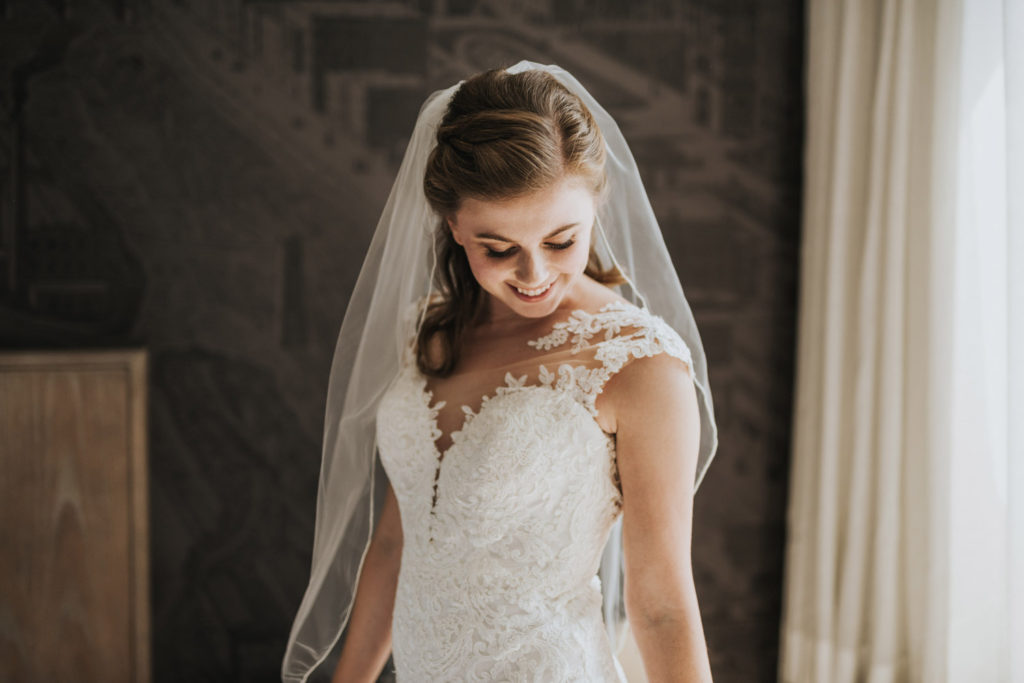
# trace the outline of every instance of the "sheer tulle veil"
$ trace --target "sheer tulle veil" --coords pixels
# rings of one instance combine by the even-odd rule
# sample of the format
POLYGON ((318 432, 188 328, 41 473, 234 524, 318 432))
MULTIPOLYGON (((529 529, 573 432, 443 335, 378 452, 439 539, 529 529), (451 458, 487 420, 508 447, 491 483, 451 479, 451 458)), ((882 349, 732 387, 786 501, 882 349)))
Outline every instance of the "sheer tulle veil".
MULTIPOLYGON (((403 160, 376 229, 341 326, 329 380, 311 570, 308 586, 291 628, 282 667, 283 682, 303 682, 331 651, 348 622, 358 578, 379 510, 384 477, 376 451, 376 411, 381 397, 396 375, 404 346, 420 321, 407 312, 434 289, 435 259, 433 233, 439 220, 428 205, 421 186, 427 158, 436 141, 436 129, 458 84, 432 94, 421 108, 403 160)), ((680 335, 691 351, 701 416, 701 433, 695 487, 699 485, 717 449, 718 440, 705 356, 696 324, 667 250, 631 152, 615 121, 571 74, 558 67, 523 61, 508 69, 512 73, 536 68, 550 73, 581 99, 594 117, 604 136, 607 154, 608 195, 599 212, 594 244, 604 264, 616 263, 629 280, 619 290, 624 297, 666 320, 680 335)), ((605 621, 614 647, 620 642, 626 620, 623 599, 621 518, 611 532, 601 563, 605 621)))

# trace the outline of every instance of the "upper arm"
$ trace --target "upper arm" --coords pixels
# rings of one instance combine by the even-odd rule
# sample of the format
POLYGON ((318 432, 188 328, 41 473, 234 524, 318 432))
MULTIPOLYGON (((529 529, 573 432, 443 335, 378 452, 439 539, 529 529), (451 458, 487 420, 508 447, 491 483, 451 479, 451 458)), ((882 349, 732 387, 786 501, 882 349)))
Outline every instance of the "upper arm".
POLYGON ((374 543, 385 549, 400 550, 403 542, 403 536, 400 515, 396 497, 390 482, 388 480, 382 508, 373 537, 374 543))
POLYGON ((693 590, 690 557, 694 486, 700 439, 700 416, 692 371, 687 363, 670 355, 662 353, 632 361, 609 380, 601 397, 600 410, 606 412, 616 434, 616 454, 622 494, 623 518, 623 540, 626 568, 626 598, 629 609, 650 615, 664 609, 681 607, 690 599, 693 590))

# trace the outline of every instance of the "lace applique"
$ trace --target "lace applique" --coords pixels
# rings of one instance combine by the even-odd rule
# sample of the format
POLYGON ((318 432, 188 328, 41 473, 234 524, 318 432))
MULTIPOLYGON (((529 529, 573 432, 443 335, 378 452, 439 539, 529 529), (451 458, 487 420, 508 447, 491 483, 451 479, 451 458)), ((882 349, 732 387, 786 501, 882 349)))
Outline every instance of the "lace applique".
POLYGON ((428 388, 424 377, 420 383, 420 393, 428 411, 431 425, 431 439, 435 446, 437 463, 434 476, 433 492, 431 504, 431 515, 436 507, 438 496, 438 486, 442 463, 446 454, 456 442, 461 440, 462 435, 476 416, 483 412, 488 402, 492 399, 526 387, 527 375, 523 375, 517 378, 510 373, 506 373, 504 380, 505 386, 498 387, 493 394, 484 396, 477 412, 467 405, 460 406, 463 416, 462 426, 448 435, 452 443, 445 449, 436 448, 436 441, 444 435, 438 425, 438 416, 441 409, 448 403, 443 400, 433 404, 433 394, 428 388))
POLYGON ((557 370, 557 376, 544 365, 540 366, 539 380, 543 385, 571 393, 596 418, 596 399, 610 378, 624 367, 630 360, 665 353, 682 360, 692 368, 692 357, 689 349, 678 334, 661 318, 625 302, 610 302, 593 315, 581 310, 574 311, 566 321, 556 323, 552 332, 527 344, 539 350, 550 350, 568 343, 572 343, 571 353, 578 353, 593 343, 593 338, 603 332, 604 340, 596 344, 595 359, 601 362, 599 367, 574 366, 562 363, 557 370))
POLYGON ((594 315, 582 310, 574 310, 566 321, 556 323, 551 333, 536 340, 527 342, 530 346, 543 350, 549 350, 565 344, 571 337, 573 345, 573 352, 579 352, 598 332, 605 331, 605 339, 610 340, 620 332, 623 325, 638 324, 650 317, 640 309, 627 303, 615 301, 605 305, 594 315), (620 319, 619 314, 626 314, 625 319, 620 319), (634 312, 641 315, 628 315, 634 312))
POLYGON ((484 410, 487 403, 493 399, 523 388, 527 387, 527 375, 522 375, 518 378, 507 372, 504 377, 505 385, 497 387, 492 395, 486 395, 482 397, 481 405, 476 413, 467 405, 463 405, 462 408, 466 416, 463 428, 477 415, 484 410))

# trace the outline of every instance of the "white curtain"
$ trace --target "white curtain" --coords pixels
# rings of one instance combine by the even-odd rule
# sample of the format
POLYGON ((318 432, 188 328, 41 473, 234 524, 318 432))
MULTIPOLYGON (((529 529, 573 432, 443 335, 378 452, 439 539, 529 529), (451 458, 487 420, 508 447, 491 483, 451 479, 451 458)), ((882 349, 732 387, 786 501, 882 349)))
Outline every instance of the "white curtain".
POLYGON ((779 678, 785 682, 1024 682, 1024 129, 1024 0, 808 0, 807 137, 795 412, 779 678))

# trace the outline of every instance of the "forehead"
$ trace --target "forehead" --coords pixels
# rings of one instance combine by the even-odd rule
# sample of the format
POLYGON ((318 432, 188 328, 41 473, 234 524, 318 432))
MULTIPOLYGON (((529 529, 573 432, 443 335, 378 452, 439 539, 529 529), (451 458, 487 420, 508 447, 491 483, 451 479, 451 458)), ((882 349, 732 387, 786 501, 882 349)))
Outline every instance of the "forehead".
POLYGON ((594 209, 594 196, 581 180, 570 176, 559 181, 546 188, 524 195, 507 199, 487 200, 472 198, 464 199, 453 217, 453 222, 461 228, 477 233, 484 232, 495 232, 511 237, 518 235, 530 235, 534 232, 543 233, 570 223, 586 221, 594 209))

